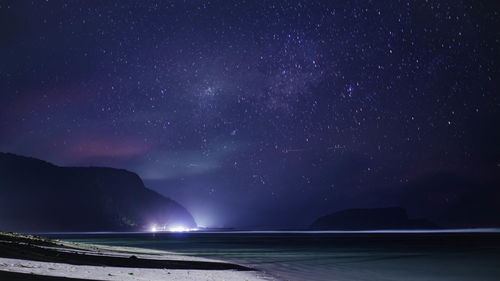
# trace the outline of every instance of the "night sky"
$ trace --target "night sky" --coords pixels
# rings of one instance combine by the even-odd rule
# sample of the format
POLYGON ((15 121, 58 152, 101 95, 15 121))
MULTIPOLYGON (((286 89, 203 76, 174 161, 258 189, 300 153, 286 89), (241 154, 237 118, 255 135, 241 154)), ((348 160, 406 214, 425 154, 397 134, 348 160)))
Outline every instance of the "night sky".
POLYGON ((493 1, 395 1, 201 1, 16 1, 0 1, 0 151, 36 157, 64 166, 109 166, 134 171, 142 177, 146 186, 183 204, 201 226, 277 228, 306 226, 319 216, 345 208, 400 206, 407 208, 410 216, 423 216, 445 225, 489 224, 488 217, 498 215, 500 181, 499 84, 500 25, 498 4, 493 1))

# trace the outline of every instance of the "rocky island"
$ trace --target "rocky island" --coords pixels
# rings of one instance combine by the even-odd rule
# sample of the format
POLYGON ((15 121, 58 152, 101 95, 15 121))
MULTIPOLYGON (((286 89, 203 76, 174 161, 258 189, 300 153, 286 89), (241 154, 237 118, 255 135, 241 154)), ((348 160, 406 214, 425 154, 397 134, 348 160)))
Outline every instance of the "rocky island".
POLYGON ((311 224, 310 229, 317 230, 396 230, 419 229, 436 229, 437 225, 425 219, 409 219, 407 215, 406 210, 400 207, 390 207, 388 208, 354 209, 350 209, 337 212, 319 218, 311 224))

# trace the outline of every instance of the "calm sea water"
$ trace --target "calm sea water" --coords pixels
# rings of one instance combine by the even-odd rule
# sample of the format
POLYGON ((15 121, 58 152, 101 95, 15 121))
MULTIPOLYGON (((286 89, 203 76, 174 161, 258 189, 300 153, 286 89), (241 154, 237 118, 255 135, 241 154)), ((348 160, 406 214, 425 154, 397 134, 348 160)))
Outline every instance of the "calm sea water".
POLYGON ((193 233, 108 233, 51 234, 44 236, 78 242, 137 247, 174 251, 180 254, 215 258, 247 265, 265 272, 281 280, 372 280, 500 280, 500 232, 469 233, 465 232, 445 233, 363 233, 357 232, 345 233, 263 232, 241 232, 207 233, 197 232, 193 233))

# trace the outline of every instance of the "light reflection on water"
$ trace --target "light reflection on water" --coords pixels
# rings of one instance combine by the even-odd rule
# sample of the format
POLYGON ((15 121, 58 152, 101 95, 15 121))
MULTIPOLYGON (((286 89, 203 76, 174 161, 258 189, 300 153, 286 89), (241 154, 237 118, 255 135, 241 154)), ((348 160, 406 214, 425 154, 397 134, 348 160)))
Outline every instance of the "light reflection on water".
POLYGON ((267 232, 199 233, 145 233, 53 234, 45 236, 79 242, 123 246, 139 247, 172 251, 182 254, 220 259, 235 262, 265 271, 283 280, 435 280, 500 280, 500 235, 497 231, 465 232, 453 232, 426 233, 418 232, 348 232, 267 232))

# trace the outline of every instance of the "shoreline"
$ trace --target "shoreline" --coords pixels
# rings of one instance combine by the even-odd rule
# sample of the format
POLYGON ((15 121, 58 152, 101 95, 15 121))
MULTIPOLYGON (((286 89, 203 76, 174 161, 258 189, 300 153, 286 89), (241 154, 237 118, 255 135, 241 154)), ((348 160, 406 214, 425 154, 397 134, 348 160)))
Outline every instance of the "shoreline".
MULTIPOLYGON (((254 233, 259 234, 271 234, 275 233, 280 234, 354 234, 425 234, 468 233, 500 233, 500 227, 479 227, 475 228, 452 228, 430 229, 388 229, 366 230, 311 230, 307 229, 287 230, 238 230, 238 229, 227 231, 206 231, 184 232, 186 233, 219 234, 250 234, 254 233)), ((93 234, 99 235, 102 234, 152 234, 175 233, 177 232, 165 231, 152 232, 148 231, 71 231, 67 232, 34 232, 26 234, 36 236, 43 235, 86 234, 84 235, 93 234)))
POLYGON ((53 240, 30 235, 0 232, 0 279, 17 280, 51 280, 50 277, 56 277, 60 280, 160 280, 166 279, 183 281, 198 280, 230 280, 267 281, 275 279, 249 267, 217 260, 195 257, 185 256, 170 252, 140 248, 108 246, 53 240))

